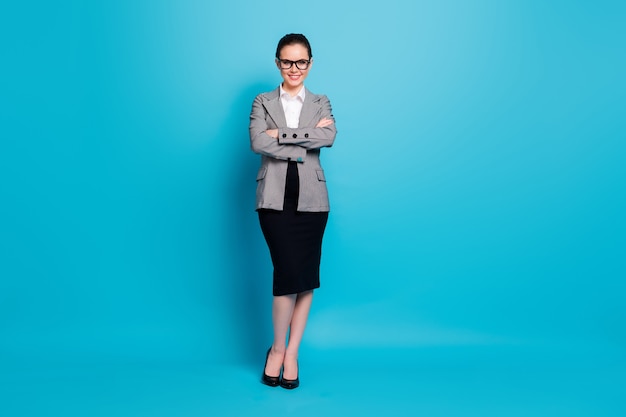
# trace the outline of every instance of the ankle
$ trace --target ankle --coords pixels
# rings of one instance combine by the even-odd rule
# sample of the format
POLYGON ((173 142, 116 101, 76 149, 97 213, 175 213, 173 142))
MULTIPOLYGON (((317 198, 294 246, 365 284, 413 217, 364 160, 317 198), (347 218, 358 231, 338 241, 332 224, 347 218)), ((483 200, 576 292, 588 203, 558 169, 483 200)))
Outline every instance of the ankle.
POLYGON ((284 347, 278 347, 272 346, 271 349, 271 354, 283 356, 284 357, 286 353, 286 348, 284 347))

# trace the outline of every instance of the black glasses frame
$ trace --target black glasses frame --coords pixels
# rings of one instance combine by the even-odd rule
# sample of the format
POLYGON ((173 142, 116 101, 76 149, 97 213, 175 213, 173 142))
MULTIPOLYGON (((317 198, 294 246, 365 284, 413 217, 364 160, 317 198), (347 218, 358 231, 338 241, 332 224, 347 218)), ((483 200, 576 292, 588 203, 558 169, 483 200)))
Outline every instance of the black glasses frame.
POLYGON ((291 69, 294 64, 295 64, 297 69, 302 70, 306 70, 310 64, 311 60, 302 60, 294 61, 283 59, 278 59, 279 64, 281 69, 291 69))

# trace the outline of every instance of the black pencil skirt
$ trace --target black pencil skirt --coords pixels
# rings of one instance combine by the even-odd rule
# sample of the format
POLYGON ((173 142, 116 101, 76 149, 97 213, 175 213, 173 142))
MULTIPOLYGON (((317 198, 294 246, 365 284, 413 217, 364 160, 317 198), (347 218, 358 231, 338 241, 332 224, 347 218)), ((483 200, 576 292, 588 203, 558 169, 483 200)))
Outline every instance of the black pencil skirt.
POLYGON ((258 209, 260 225, 269 249, 274 269, 273 276, 273 295, 276 296, 299 293, 320 287, 319 271, 320 265, 322 240, 328 217, 328 212, 297 212, 297 205, 299 190, 299 182, 297 166, 297 162, 289 161, 285 189, 284 211, 264 209, 258 209))

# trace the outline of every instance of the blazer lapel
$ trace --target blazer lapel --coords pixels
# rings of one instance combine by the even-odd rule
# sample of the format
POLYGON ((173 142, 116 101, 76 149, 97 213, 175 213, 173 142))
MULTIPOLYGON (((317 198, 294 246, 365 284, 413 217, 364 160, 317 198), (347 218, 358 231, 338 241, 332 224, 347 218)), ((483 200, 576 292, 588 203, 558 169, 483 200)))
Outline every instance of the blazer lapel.
POLYGON ((299 128, 308 127, 314 116, 318 113, 320 106, 318 102, 318 97, 307 89, 305 92, 305 98, 301 112, 299 120, 299 128))
POLYGON ((266 96, 267 98, 264 104, 266 110, 269 115, 272 119, 276 125, 276 127, 286 127, 286 121, 282 105, 280 101, 279 90, 273 91, 271 95, 266 96))

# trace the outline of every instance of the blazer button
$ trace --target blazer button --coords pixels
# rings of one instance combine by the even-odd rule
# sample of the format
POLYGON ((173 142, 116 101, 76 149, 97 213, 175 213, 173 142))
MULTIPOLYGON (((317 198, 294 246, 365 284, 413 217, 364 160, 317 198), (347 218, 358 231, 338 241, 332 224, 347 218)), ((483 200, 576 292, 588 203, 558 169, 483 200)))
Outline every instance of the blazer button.
POLYGON ((294 139, 297 138, 297 134, 294 133, 292 136, 294 139))
POLYGON ((307 134, 306 132, 304 136, 306 137, 304 138, 306 138, 310 137, 309 136, 308 132, 307 134))
POLYGON ((283 133, 282 136, 284 138, 286 138, 287 134, 286 136, 286 133, 283 133))

